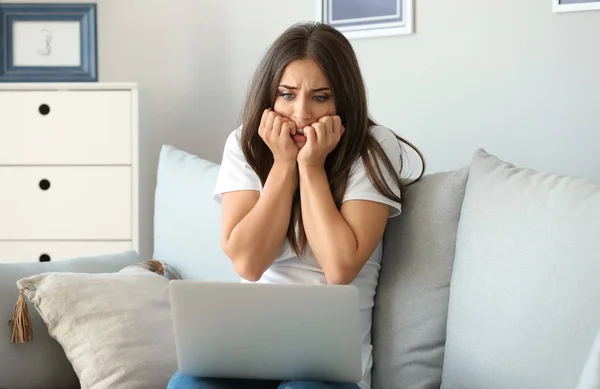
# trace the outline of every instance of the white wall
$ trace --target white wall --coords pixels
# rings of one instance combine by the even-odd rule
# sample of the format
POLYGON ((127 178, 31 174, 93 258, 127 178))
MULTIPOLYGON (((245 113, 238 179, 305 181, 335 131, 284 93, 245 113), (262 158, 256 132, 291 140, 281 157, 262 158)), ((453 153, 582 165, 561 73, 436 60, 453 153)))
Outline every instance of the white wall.
POLYGON ((357 41, 355 46, 360 56, 370 91, 371 110, 383 122, 397 129, 420 147, 426 156, 432 171, 455 168, 468 162, 473 149, 481 147, 518 165, 600 179, 600 57, 597 40, 591 38, 600 35, 600 11, 581 13, 555 14, 551 12, 551 0, 517 0, 499 1, 461 0, 449 2, 420 0, 417 11, 417 34, 411 37, 357 41))
MULTIPOLYGON (((518 165, 600 179, 600 56, 596 37, 600 35, 600 11, 568 14, 552 14, 550 0, 512 0, 502 1, 458 0, 450 2, 419 0, 416 11, 416 34, 411 36, 366 39, 353 42, 363 69, 369 92, 371 110, 378 121, 404 135, 424 152, 428 162, 428 172, 451 170, 467 164, 474 149, 481 147, 518 165)), ((99 0, 99 69, 101 81, 134 81, 140 84, 141 234, 141 256, 150 258, 152 251, 152 218, 156 168, 161 145, 168 143, 218 163, 226 135, 237 125, 244 93, 255 66, 269 43, 291 23, 315 18, 316 8, 315 0, 179 0, 172 2, 149 0, 99 0)))

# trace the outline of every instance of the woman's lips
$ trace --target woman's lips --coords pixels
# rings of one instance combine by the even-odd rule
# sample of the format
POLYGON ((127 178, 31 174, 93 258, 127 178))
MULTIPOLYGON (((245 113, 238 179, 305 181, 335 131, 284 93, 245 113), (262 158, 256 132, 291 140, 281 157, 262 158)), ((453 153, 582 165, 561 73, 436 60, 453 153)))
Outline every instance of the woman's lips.
POLYGON ((292 134, 292 138, 295 142, 304 143, 308 140, 307 139, 305 135, 297 134, 293 135, 292 134))
POLYGON ((304 134, 303 128, 296 128, 291 134, 292 138, 295 142, 302 143, 306 143, 307 139, 305 135, 304 134))

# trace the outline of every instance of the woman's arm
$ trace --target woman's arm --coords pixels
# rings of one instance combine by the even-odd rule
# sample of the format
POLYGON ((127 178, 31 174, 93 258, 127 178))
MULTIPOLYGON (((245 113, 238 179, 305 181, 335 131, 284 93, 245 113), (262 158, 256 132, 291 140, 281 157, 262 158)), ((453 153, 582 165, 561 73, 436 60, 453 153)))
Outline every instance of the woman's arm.
POLYGON ((261 195, 256 191, 241 191, 224 193, 222 197, 222 246, 225 252, 232 262, 237 273, 243 278, 249 281, 257 281, 276 259, 285 241, 290 218, 293 195, 296 187, 297 168, 295 161, 291 163, 275 163, 272 168, 267 179, 261 195))
MULTIPOLYGON (((280 252, 285 241, 290 220, 293 196, 297 186, 297 165, 296 161, 299 150, 289 135, 296 129, 293 122, 270 109, 265 109, 257 132, 272 152, 274 163, 267 177, 261 194, 257 191, 229 191, 222 195, 222 246, 225 252, 232 261, 236 272, 243 278, 249 281, 257 281, 276 259, 280 252)), ((238 155, 238 159, 243 159, 243 155, 238 155)))
MULTIPOLYGON (((303 222, 308 242, 318 262, 325 274, 328 284, 347 284, 353 281, 375 250, 383 235, 390 212, 390 206, 383 201, 372 201, 378 196, 366 196, 363 192, 359 198, 343 202, 339 211, 335 205, 324 166, 326 157, 337 145, 344 131, 339 116, 322 118, 311 126, 304 129, 308 141, 298 155, 300 190, 303 222)), ((376 190, 368 186, 360 192, 376 190)), ((365 172, 364 179, 368 179, 365 172)))
POLYGON ((308 242, 319 264, 323 270, 329 284, 348 284, 354 280, 373 252, 383 235, 389 214, 389 206, 381 203, 361 200, 353 200, 344 202, 339 212, 335 205, 324 168, 319 166, 311 166, 301 165, 299 170, 300 176, 300 188, 303 220, 308 242))

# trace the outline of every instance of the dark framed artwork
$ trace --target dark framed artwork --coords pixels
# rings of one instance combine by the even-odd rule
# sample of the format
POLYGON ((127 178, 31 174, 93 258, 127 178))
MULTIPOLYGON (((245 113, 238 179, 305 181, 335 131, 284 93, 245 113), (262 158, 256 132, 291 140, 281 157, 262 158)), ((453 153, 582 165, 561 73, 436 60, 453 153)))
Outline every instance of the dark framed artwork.
POLYGON ((600 0, 553 0, 553 8, 554 12, 574 12, 581 11, 600 10, 600 0))
POLYGON ((348 39, 396 35, 414 34, 414 0, 317 0, 317 7, 318 11, 317 20, 332 26, 345 34, 348 39))
POLYGON ((13 3, 9 4, 1 3, 0 10, 0 82, 98 82, 97 59, 97 13, 96 4, 36 3, 13 3))

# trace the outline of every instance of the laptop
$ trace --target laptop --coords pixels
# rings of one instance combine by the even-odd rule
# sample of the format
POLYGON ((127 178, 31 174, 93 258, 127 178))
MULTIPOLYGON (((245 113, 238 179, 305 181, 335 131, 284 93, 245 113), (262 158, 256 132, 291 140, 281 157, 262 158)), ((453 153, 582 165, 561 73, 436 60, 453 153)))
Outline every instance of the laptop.
POLYGON ((185 280, 172 280, 169 287, 178 368, 181 374, 204 377, 280 380, 310 380, 340 382, 358 382, 362 379, 361 345, 358 289, 350 285, 306 285, 212 282, 185 280))

